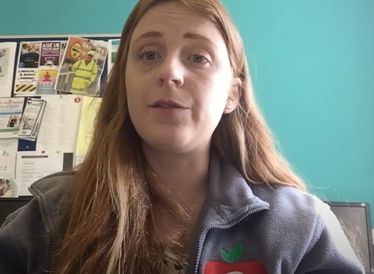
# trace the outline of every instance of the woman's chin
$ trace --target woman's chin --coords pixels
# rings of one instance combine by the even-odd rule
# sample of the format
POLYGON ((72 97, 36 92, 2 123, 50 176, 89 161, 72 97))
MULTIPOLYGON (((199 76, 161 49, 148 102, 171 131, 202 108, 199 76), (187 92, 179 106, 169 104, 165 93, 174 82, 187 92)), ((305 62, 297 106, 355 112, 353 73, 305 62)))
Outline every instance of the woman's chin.
POLYGON ((150 148, 166 152, 172 152, 177 153, 191 150, 195 142, 198 138, 198 136, 194 136, 193 132, 186 127, 162 126, 164 127, 151 127, 146 130, 138 132, 144 143, 144 145, 150 148))
POLYGON ((161 151, 169 153, 180 153, 188 151, 190 146, 190 142, 187 141, 186 138, 172 138, 169 136, 167 137, 148 140, 143 140, 145 149, 149 149, 154 150, 161 151))

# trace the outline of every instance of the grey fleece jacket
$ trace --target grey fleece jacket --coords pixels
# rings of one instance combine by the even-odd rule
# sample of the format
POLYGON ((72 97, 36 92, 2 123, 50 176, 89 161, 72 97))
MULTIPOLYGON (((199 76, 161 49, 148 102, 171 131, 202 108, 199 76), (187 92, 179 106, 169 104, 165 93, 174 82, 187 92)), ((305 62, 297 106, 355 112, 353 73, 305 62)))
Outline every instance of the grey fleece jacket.
MULTIPOLYGON (((198 224, 195 229, 195 243, 191 251, 188 274, 225 274, 229 273, 242 274, 359 274, 364 272, 336 218, 327 205, 314 196, 286 186, 269 187, 265 185, 248 185, 236 169, 222 161, 211 159, 209 192, 200 214, 198 224)), ((27 205, 9 216, 0 230, 0 274, 36 274, 49 273, 52 269, 52 251, 60 239, 59 235, 64 232, 60 222, 67 205, 64 201, 69 196, 70 186, 74 178, 74 173, 59 173, 47 177, 34 183, 30 189, 35 198, 27 205)))

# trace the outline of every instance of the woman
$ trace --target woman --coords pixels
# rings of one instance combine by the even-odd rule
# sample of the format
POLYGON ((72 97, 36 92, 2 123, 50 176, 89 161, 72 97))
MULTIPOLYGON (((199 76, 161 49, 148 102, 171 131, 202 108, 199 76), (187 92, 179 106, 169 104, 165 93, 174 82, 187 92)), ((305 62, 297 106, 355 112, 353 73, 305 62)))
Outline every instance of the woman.
POLYGON ((218 0, 182 0, 176 1, 140 0, 130 15, 124 27, 118 53, 99 113, 92 147, 83 164, 73 173, 63 173, 47 177, 31 186, 31 192, 37 197, 29 205, 10 216, 0 232, 0 273, 43 273, 47 271, 58 274, 85 273, 153 273, 288 273, 364 273, 335 217, 326 205, 312 195, 306 193, 304 185, 274 148, 274 143, 254 100, 241 39, 228 15, 218 0))

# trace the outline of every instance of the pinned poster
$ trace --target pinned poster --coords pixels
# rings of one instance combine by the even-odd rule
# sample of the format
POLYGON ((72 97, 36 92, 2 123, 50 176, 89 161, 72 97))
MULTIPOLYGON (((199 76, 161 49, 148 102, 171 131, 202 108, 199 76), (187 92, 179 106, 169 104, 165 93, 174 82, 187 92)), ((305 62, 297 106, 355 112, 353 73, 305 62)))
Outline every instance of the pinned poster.
POLYGON ((21 42, 20 45, 19 55, 16 76, 15 80, 14 91, 13 91, 15 96, 30 96, 35 95, 36 87, 36 74, 39 67, 40 50, 41 46, 41 42, 21 42))
POLYGON ((41 52, 39 65, 39 69, 36 76, 37 85, 36 90, 36 95, 56 94, 56 90, 54 89, 59 65, 60 65, 62 46, 62 42, 58 41, 51 42, 41 42, 41 52))
POLYGON ((108 51, 108 42, 106 41, 87 39, 79 37, 69 37, 69 38, 61 65, 57 76, 57 80, 55 88, 60 94, 71 94, 95 96, 99 95, 99 90, 101 82, 101 78, 107 57, 108 51))
POLYGON ((61 61, 64 48, 64 45, 62 41, 37 41, 33 42, 21 42, 14 89, 13 91, 15 96, 31 96, 49 94, 56 94, 55 87, 57 73, 61 61))
POLYGON ((57 75, 57 69, 39 69, 37 72, 36 78, 37 84, 36 91, 36 95, 51 95, 56 94, 56 90, 54 89, 56 81, 57 75))
POLYGON ((50 68, 54 67, 58 67, 60 63, 61 42, 57 41, 52 41, 54 42, 41 42, 41 48, 40 63, 39 61, 40 66, 45 67, 50 67, 50 68))
POLYGON ((0 97, 11 97, 12 88, 13 80, 14 72, 13 74, 15 64, 16 54, 17 43, 15 42, 8 42, 4 43, 0 43, 0 97))

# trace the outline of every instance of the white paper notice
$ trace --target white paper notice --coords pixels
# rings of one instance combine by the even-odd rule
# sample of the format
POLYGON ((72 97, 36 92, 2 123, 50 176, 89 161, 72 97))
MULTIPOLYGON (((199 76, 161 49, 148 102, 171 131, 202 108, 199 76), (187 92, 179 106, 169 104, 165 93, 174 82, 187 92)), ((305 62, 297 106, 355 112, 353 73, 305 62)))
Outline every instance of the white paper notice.
POLYGON ((0 197, 18 197, 18 188, 14 181, 15 176, 16 164, 16 159, 18 144, 18 139, 0 139, 0 197))
POLYGON ((0 139, 0 178, 14 178, 15 176, 16 160, 18 144, 18 139, 0 139))
POLYGON ((11 95, 13 79, 14 73, 13 74, 15 64, 17 43, 15 42, 6 42, 4 43, 0 43, 0 97, 10 97, 11 95))
POLYGON ((82 100, 81 96, 73 95, 48 95, 41 98, 47 101, 46 107, 38 136, 36 147, 38 151, 49 151, 69 153, 74 153, 76 146, 78 129, 82 100))
POLYGON ((20 196, 26 195, 30 195, 28 188, 32 184, 36 181, 46 176, 63 170, 63 161, 64 153, 40 153, 32 151, 25 152, 17 152, 16 175, 16 180, 18 187, 18 191, 20 196))

